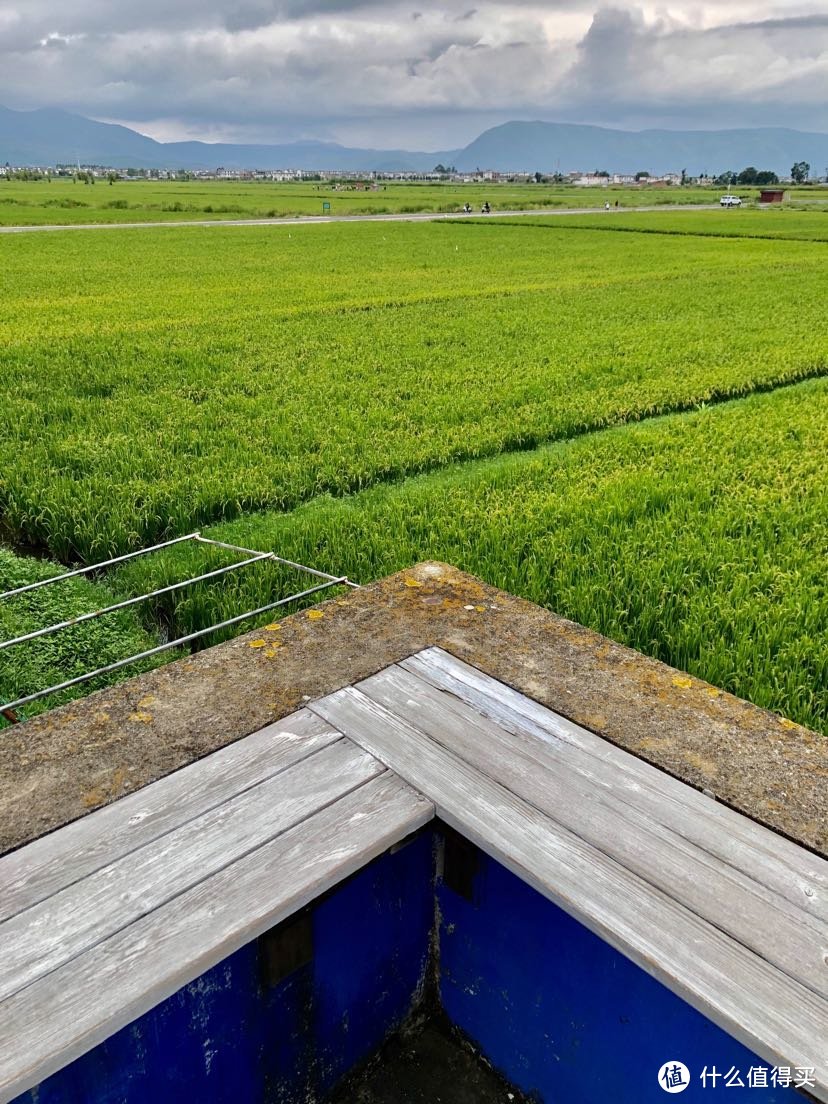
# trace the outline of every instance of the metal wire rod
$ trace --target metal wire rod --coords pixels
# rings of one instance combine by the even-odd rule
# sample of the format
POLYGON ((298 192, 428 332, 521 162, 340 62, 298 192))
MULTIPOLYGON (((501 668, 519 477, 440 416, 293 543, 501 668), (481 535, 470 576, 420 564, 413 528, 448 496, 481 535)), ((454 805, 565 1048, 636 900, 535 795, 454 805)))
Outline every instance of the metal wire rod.
POLYGON ((253 554, 255 550, 229 543, 205 537, 199 533, 193 538, 198 543, 211 545, 231 550, 240 553, 253 554))
POLYGON ((0 704, 0 710, 11 711, 44 697, 61 691, 174 648, 219 630, 260 615, 279 607, 339 584, 354 586, 346 577, 338 577, 266 605, 166 643, 87 673, 8 703, 0 704))
POLYGON ((112 558, 103 562, 80 568, 36 582, 0 594, 0 601, 50 584, 59 582, 138 557, 142 556, 148 553, 186 541, 198 538, 200 534, 195 532, 133 552, 112 558))
MULTIPOLYGON (((308 573, 314 576, 326 579, 334 579, 335 577, 326 573, 317 570, 294 562, 274 554, 274 560, 279 563, 308 573)), ((359 589, 359 585, 346 578, 343 581, 345 585, 355 589, 359 589)))
POLYGON ((184 588, 198 582, 217 577, 237 569, 265 560, 272 560, 272 553, 259 553, 246 560, 231 564, 201 575, 172 584, 154 591, 127 599, 98 610, 92 611, 64 621, 50 625, 17 637, 0 642, 0 651, 11 646, 42 637, 58 631, 140 603, 149 599, 184 588))
MULTIPOLYGON (((273 553, 272 557, 274 561, 320 578, 331 580, 337 578, 332 575, 286 559, 273 553)), ((205 537, 199 534, 194 539, 200 543, 212 545, 241 553, 252 554, 253 550, 205 537)), ((358 584, 345 580, 345 585, 357 588, 358 584)))

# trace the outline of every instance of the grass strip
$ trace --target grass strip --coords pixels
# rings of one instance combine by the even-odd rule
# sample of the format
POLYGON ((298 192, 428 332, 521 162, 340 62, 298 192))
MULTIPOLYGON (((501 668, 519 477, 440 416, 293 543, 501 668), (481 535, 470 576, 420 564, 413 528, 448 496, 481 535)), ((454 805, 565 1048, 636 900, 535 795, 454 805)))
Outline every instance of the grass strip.
MULTIPOLYGON (((828 468, 828 381, 817 381, 707 409, 607 431, 525 453, 464 465, 340 499, 322 497, 288 514, 264 513, 212 529, 212 535, 262 548, 365 582, 424 559, 442 559, 738 695, 818 730, 828 731, 828 585, 824 568, 828 551, 828 468)), ((163 610, 180 631, 201 626, 279 592, 260 577, 248 576, 230 594, 204 588, 163 610)), ((202 565, 200 559, 184 549, 122 571, 118 584, 132 591, 151 588, 202 565)))

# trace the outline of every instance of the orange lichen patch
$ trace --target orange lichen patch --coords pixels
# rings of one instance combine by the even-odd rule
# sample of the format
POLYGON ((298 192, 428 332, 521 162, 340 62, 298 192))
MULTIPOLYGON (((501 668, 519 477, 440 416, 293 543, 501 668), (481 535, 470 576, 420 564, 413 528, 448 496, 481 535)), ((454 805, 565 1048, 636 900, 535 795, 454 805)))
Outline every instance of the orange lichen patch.
POLYGON ((687 676, 677 675, 672 678, 672 685, 681 689, 690 689, 693 685, 693 679, 687 676))
POLYGON ((482 605, 477 605, 473 608, 478 612, 486 612, 487 608, 486 606, 482 605))
POLYGON ((82 800, 83 805, 88 809, 92 809, 102 804, 107 800, 107 796, 103 790, 97 787, 88 791, 83 795, 82 800))
POLYGON ((788 729, 795 729, 798 727, 796 723, 786 718, 779 718, 779 722, 782 727, 788 729))
POLYGON ((664 738, 653 736, 643 736, 636 740, 635 745, 636 750, 645 755, 649 753, 655 754, 663 748, 667 742, 664 738))
POLYGON ((129 720, 134 722, 146 724, 153 722, 153 715, 146 711, 139 710, 134 712, 129 715, 129 720))
POLYGON ((115 769, 110 779, 95 786, 82 795, 82 803, 88 809, 93 809, 121 795, 126 787, 127 774, 123 766, 115 769))
POLYGON ((322 610, 314 609, 308 610, 307 616, 308 620, 318 620, 323 619, 325 615, 322 610))
POLYGON ((263 639, 256 639, 258 640, 251 641, 248 646, 253 649, 258 649, 263 648, 267 646, 267 642, 263 639))
POLYGON ((718 767, 716 762, 694 751, 688 749, 684 751, 683 759, 708 779, 714 778, 718 772, 718 767))
POLYGON ((97 711, 93 716, 93 721, 98 724, 103 724, 107 723, 110 719, 110 714, 104 711, 97 711))
POLYGON ((273 642, 263 653, 266 659, 273 659, 276 655, 278 650, 284 646, 279 642, 273 642))
POLYGON ((583 726, 599 734, 603 732, 607 726, 608 722, 607 717, 603 714, 592 714, 585 718, 586 722, 583 726))
POLYGON ((265 626, 265 630, 270 632, 277 631, 281 629, 281 623, 273 623, 265 626))
POLYGON ((419 581, 412 578, 404 578, 404 586, 411 588, 420 588, 424 585, 419 581))
POLYGON ((156 695, 150 694, 141 698, 138 702, 139 708, 143 709, 149 707, 157 701, 156 695))
POLYGON ((455 598, 444 598, 442 601, 443 608, 450 609, 457 609, 463 606, 462 600, 455 598))

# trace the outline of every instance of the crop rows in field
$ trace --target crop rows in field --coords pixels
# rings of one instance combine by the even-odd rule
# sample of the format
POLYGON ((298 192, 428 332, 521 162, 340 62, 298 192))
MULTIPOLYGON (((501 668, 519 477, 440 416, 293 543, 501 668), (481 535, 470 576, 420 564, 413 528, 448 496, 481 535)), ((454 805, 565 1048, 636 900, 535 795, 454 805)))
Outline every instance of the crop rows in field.
MULTIPOLYGON (((602 233, 596 217, 570 234, 567 223, 310 226, 293 231, 217 230, 15 237, 6 241, 0 300, 0 521, 13 539, 50 549, 59 559, 92 561, 212 522, 216 533, 365 581, 421 558, 440 557, 806 724, 827 727, 824 563, 828 382, 795 383, 828 374, 823 318, 828 278, 820 241, 794 240, 820 216, 772 212, 779 240, 736 239, 721 229, 734 213, 647 215, 644 225, 664 233, 602 233), (633 427, 626 423, 721 404, 633 427), (724 401, 788 384, 770 395, 724 401)), ((145 610, 150 640, 160 620, 176 629, 200 628, 296 589, 286 574, 264 566, 145 610)), ((110 642, 80 635, 53 644, 68 649, 10 670, 0 652, 0 700, 54 680, 48 673, 93 655, 132 652, 137 622, 124 619, 110 642)), ((194 560, 184 553, 145 561, 112 581, 123 594, 142 593, 221 557, 194 560)), ((10 612, 0 636, 27 630, 30 614, 10 612)), ((4 573, 49 569, 7 558, 4 573)))
POLYGON ((7 254, 0 376, 0 397, 7 415, 0 430, 0 512, 13 535, 49 549, 61 559, 97 559, 205 524, 265 508, 289 509, 322 493, 343 494, 465 460, 519 449, 828 372, 822 327, 828 272, 810 243, 684 239, 664 249, 664 238, 594 233, 439 225, 407 227, 319 227, 276 237, 253 231, 180 231, 174 240, 152 231, 107 242, 16 239, 7 254), (221 235, 221 266, 215 265, 216 233, 221 235))
MULTIPOLYGON (((424 559, 442 559, 738 695, 828 732, 828 580, 824 571, 828 550, 828 415, 828 381, 821 380, 691 413, 604 432, 520 454, 474 463, 341 499, 321 498, 288 514, 269 513, 245 518, 210 531, 217 538, 276 549, 285 556, 366 582, 424 559)), ((182 632, 205 626, 281 591, 264 571, 234 581, 232 591, 200 590, 163 610, 182 632)), ((161 585, 204 566, 203 557, 184 550, 130 567, 120 582, 132 591, 161 585)))

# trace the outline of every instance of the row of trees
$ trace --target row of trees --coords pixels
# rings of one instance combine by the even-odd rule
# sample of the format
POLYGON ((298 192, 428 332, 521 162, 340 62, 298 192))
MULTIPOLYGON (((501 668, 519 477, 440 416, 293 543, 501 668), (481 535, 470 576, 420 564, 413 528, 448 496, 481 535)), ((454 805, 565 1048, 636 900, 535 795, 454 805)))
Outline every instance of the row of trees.
MULTIPOLYGON (((729 186, 733 184, 742 185, 771 185, 779 183, 779 178, 776 173, 770 170, 758 170, 751 165, 738 173, 732 171, 724 173, 717 177, 715 182, 720 185, 729 186)), ((807 161, 798 161, 792 167, 790 173, 791 180, 797 184, 805 184, 809 179, 811 167, 807 161)))
POLYGON ((771 170, 757 170, 754 166, 749 166, 738 173, 731 171, 722 174, 716 178, 716 183, 723 186, 740 185, 771 185, 779 183, 779 176, 771 170))

